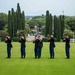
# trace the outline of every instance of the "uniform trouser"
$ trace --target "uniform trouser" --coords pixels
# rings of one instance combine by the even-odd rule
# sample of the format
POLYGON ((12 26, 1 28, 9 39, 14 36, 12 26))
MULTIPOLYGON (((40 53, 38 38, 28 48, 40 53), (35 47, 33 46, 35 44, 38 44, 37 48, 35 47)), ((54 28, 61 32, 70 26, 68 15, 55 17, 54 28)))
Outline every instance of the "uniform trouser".
POLYGON ((35 46, 34 50, 35 54, 35 59, 37 56, 37 48, 35 46))
POLYGON ((10 58, 11 56, 11 47, 7 47, 7 57, 10 58))
POLYGON ((40 57, 40 48, 37 48, 37 55, 39 59, 40 57))
POLYGON ((50 48, 50 57, 53 58, 54 58, 54 47, 52 45, 50 48))
POLYGON ((21 57, 25 56, 24 57, 26 56, 25 47, 21 47, 21 57))
POLYGON ((35 59, 36 57, 40 58, 41 56, 41 49, 43 49, 38 47, 34 49, 35 51, 35 59))
POLYGON ((41 54, 42 48, 39 48, 39 57, 41 57, 41 54))
POLYGON ((65 51, 66 49, 66 55, 68 59, 70 56, 69 47, 66 47, 65 51))

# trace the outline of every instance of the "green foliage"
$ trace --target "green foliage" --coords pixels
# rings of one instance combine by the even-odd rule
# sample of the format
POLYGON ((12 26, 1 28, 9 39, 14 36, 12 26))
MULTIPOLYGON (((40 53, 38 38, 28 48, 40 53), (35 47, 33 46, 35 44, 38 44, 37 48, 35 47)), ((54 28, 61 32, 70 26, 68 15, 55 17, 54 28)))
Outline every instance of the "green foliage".
POLYGON ((8 35, 9 35, 6 31, 2 30, 0 30, 0 35, 1 41, 5 41, 5 37, 8 35))
POLYGON ((49 29, 50 21, 49 11, 47 9, 46 14, 46 26, 45 31, 46 29, 45 34, 46 38, 49 33, 49 29))
POLYGON ((1 42, 4 42, 5 41, 5 37, 1 37, 1 42))
POLYGON ((16 11, 17 15, 17 27, 20 31, 22 29, 22 25, 21 16, 21 11, 19 3, 17 5, 17 13, 16 11))
POLYGON ((57 21, 58 25, 57 28, 58 32, 57 30, 58 34, 57 35, 57 40, 60 41, 61 39, 61 18, 60 20, 61 16, 60 16, 57 21))
POLYGON ((28 23, 30 28, 32 29, 36 28, 34 27, 39 25, 34 21, 34 20, 30 20, 28 23))
POLYGON ((0 13, 0 30, 4 30, 4 27, 7 23, 7 17, 8 19, 7 14, 3 13, 0 13))
POLYGON ((25 18, 24 11, 23 11, 21 16, 22 24, 22 30, 25 30, 25 18))
POLYGON ((49 28, 49 33, 51 36, 52 32, 52 15, 50 14, 49 18, 50 16, 49 23, 50 21, 49 28))
POLYGON ((0 37, 7 37, 5 36, 9 35, 6 31, 2 30, 0 30, 0 37))
POLYGON ((73 32, 75 29, 75 17, 72 17, 66 21, 66 23, 70 28, 73 32))
POLYGON ((17 15, 18 14, 14 13, 14 35, 16 38, 17 34, 17 15))
POLYGON ((47 42, 48 41, 47 38, 43 38, 42 40, 43 42, 47 42))
POLYGON ((26 24, 25 27, 25 34, 28 34, 30 32, 30 28, 28 24, 26 24))
MULTIPOLYGON (((64 37, 67 33, 70 37, 71 38, 73 38, 74 32, 70 30, 66 29, 65 29, 64 33, 64 37)), ((75 36, 74 35, 74 37, 75 37, 75 36)))
POLYGON ((8 32, 11 37, 16 37, 17 36, 17 32, 21 30, 25 30, 25 19, 24 10, 21 14, 21 11, 19 3, 17 5, 17 9, 16 13, 12 7, 11 11, 8 12, 8 32))
POLYGON ((57 17, 58 16, 54 15, 54 37, 57 38, 58 31, 57 28, 58 26, 57 21, 57 17))
POLYGON ((65 27, 64 20, 64 15, 60 15, 58 18, 55 14, 54 19, 54 36, 56 39, 56 41, 60 41, 63 37, 65 27))
POLYGON ((13 37, 12 41, 13 39, 13 42, 19 42, 20 38, 18 37, 13 37))

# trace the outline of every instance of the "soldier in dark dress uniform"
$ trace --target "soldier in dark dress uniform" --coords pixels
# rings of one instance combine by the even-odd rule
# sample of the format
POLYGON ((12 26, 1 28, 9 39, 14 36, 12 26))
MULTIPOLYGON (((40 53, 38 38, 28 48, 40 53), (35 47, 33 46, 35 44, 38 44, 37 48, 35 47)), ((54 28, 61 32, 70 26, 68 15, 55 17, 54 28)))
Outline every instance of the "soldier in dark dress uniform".
POLYGON ((26 54, 25 47, 26 47, 25 42, 26 44, 26 39, 24 39, 24 36, 21 36, 20 41, 19 39, 19 43, 21 43, 21 58, 25 58, 26 54))
POLYGON ((35 58, 37 58, 37 36, 35 36, 35 41, 32 42, 35 43, 34 51, 35 55, 35 58))
POLYGON ((38 51, 39 55, 39 58, 41 58, 41 54, 43 45, 42 38, 41 40, 40 36, 38 36, 39 44, 39 53, 38 51))
POLYGON ((65 47, 66 57, 68 60, 70 57, 70 39, 68 35, 66 35, 66 37, 64 39, 65 43, 65 47))
POLYGON ((50 53, 50 58, 54 58, 54 48, 55 46, 54 39, 53 35, 51 35, 48 41, 49 43, 50 41, 50 47, 49 45, 50 53))
POLYGON ((34 42, 33 40, 33 43, 35 43, 35 58, 41 58, 41 52, 43 44, 42 39, 41 41, 40 36, 37 36, 34 42))
POLYGON ((10 36, 6 36, 5 44, 6 42, 7 44, 7 58, 11 58, 11 50, 12 46, 10 36))

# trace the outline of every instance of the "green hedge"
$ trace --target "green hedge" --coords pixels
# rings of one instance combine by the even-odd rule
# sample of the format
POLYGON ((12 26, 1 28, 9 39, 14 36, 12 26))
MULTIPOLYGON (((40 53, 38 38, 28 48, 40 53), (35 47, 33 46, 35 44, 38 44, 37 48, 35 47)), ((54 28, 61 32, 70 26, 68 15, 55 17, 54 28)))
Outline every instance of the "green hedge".
POLYGON ((47 42, 48 41, 47 38, 43 38, 42 40, 43 42, 47 42))
POLYGON ((5 41, 5 37, 1 37, 1 42, 5 41))
POLYGON ((14 37, 12 38, 13 42, 17 42, 21 39, 18 37, 14 37))

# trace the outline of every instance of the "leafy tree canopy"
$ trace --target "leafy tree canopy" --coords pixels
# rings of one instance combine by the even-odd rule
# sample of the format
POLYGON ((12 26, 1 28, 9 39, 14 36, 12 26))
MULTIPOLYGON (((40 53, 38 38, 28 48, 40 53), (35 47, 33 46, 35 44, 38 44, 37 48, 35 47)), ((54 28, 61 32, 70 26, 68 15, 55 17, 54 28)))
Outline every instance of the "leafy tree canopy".
POLYGON ((3 13, 0 13, 0 30, 3 30, 5 25, 7 24, 7 17, 8 19, 7 14, 3 13))

